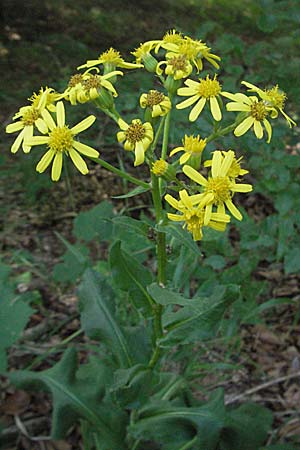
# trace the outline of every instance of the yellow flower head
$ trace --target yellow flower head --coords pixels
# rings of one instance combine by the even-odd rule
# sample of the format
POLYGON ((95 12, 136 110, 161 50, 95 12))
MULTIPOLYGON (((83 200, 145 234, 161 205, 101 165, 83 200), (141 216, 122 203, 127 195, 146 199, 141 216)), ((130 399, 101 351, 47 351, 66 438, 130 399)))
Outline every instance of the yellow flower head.
MULTIPOLYGON (((170 49, 172 53, 183 55, 195 66, 198 72, 203 69, 203 63, 202 59, 204 58, 211 63, 214 67, 218 69, 219 65, 216 61, 220 61, 220 57, 210 52, 211 49, 204 43, 200 40, 194 40, 187 36, 186 36, 174 44, 166 46, 165 48, 170 49)), ((167 57, 171 57, 169 53, 167 53, 167 57)))
POLYGON ((255 96, 248 97, 243 94, 232 94, 226 93, 226 96, 234 101, 228 103, 226 107, 228 111, 235 111, 244 112, 246 116, 244 120, 234 129, 234 135, 238 137, 244 134, 253 126, 254 132, 257 138, 259 139, 263 138, 264 128, 265 128, 268 137, 267 142, 270 142, 272 135, 272 128, 270 122, 266 119, 275 110, 273 107, 267 106, 263 100, 260 100, 255 96))
MULTIPOLYGON (((234 179, 249 173, 249 171, 241 168, 241 162, 243 158, 244 157, 237 158, 234 156, 230 167, 227 173, 228 177, 234 179)), ((204 167, 211 167, 212 165, 212 160, 208 160, 204 162, 204 167)), ((225 151, 220 151, 222 152, 222 155, 225 159, 227 152, 225 151)))
POLYGON ((224 213, 211 213, 209 220, 205 222, 205 209, 199 205, 198 195, 189 196, 186 190, 181 190, 179 193, 180 199, 179 201, 167 193, 165 199, 173 208, 178 210, 180 214, 167 213, 169 220, 180 222, 184 222, 183 227, 187 229, 192 235, 195 241, 202 239, 203 234, 202 229, 204 225, 219 231, 225 231, 227 223, 230 221, 230 216, 224 213))
POLYGON ((191 74, 192 70, 192 66, 187 58, 184 54, 169 53, 167 59, 158 63, 156 69, 157 74, 161 76, 162 72, 161 66, 165 64, 165 71, 166 75, 171 75, 175 80, 179 80, 187 77, 191 74))
POLYGON ((40 173, 44 172, 53 160, 51 175, 52 181, 58 181, 61 175, 63 160, 63 155, 69 156, 77 169, 84 175, 88 173, 88 168, 80 153, 88 157, 96 158, 99 156, 99 152, 92 148, 76 140, 75 136, 90 127, 97 118, 91 115, 70 129, 65 123, 65 111, 63 102, 59 101, 56 105, 56 123, 49 112, 46 109, 42 111, 43 120, 48 129, 42 133, 46 136, 34 136, 26 139, 26 145, 30 146, 47 144, 48 149, 37 165, 36 170, 40 173))
POLYGON ((139 47, 137 48, 132 52, 131 53, 135 56, 137 65, 138 64, 144 64, 145 68, 150 72, 156 73, 155 72, 158 61, 151 55, 151 51, 155 48, 159 41, 155 40, 157 41, 148 41, 144 43, 141 43, 139 47))
POLYGON ((217 212, 224 213, 226 207, 237 220, 242 220, 242 216, 240 212, 232 202, 232 198, 235 192, 250 192, 253 187, 249 184, 236 184, 235 179, 230 177, 229 175, 235 156, 233 150, 226 151, 228 152, 214 151, 211 166, 211 174, 207 179, 197 171, 188 165, 183 166, 183 171, 189 178, 202 186, 202 192, 199 196, 199 206, 205 209, 204 224, 206 225, 211 218, 212 208, 215 204, 217 207, 217 212))
POLYGON ((149 122, 142 124, 140 119, 133 119, 129 126, 123 119, 119 119, 118 123, 122 131, 117 133, 117 138, 118 142, 124 142, 124 149, 128 151, 135 151, 135 157, 134 166, 137 166, 143 163, 145 158, 145 153, 149 146, 153 140, 153 128, 149 122))
POLYGON ((177 92, 178 96, 186 96, 191 97, 176 105, 176 109, 182 109, 190 106, 196 103, 192 109, 189 115, 189 120, 193 121, 197 120, 205 105, 209 100, 211 113, 213 117, 216 121, 220 121, 222 117, 221 109, 218 102, 218 98, 222 95, 227 94, 222 91, 220 83, 216 80, 216 74, 213 79, 210 79, 209 75, 204 79, 199 79, 199 83, 190 79, 186 80, 185 83, 186 87, 179 88, 177 92))
POLYGON ((54 91, 54 89, 48 87, 44 88, 42 87, 39 92, 37 95, 37 93, 33 93, 33 94, 29 99, 33 107, 40 111, 44 109, 45 108, 49 109, 51 111, 55 111, 55 103, 62 98, 62 94, 60 94, 54 91))
POLYGON ((143 108, 149 108, 151 112, 151 116, 154 118, 155 117, 163 116, 167 114, 171 108, 171 102, 169 98, 162 93, 156 90, 150 90, 147 95, 146 93, 141 95, 140 100, 140 106, 143 108))
POLYGON ((172 156, 178 152, 183 151, 184 153, 180 158, 180 164, 182 165, 186 163, 191 157, 192 156, 201 156, 202 153, 206 145, 206 139, 201 139, 199 135, 198 134, 195 138, 193 135, 189 136, 185 135, 183 140, 182 141, 182 146, 174 148, 170 153, 170 156, 172 156))
POLYGON ((152 166, 152 172, 157 176, 163 176, 166 172, 168 168, 169 164, 164 160, 162 159, 158 159, 160 160, 155 161, 152 166))
POLYGON ((278 115, 278 111, 280 111, 287 121, 291 129, 292 125, 296 126, 296 122, 295 122, 285 113, 283 109, 287 98, 286 94, 280 90, 278 85, 271 87, 273 88, 263 90, 252 84, 242 80, 242 84, 246 86, 250 92, 254 92, 258 94, 261 99, 265 102, 266 106, 271 108, 270 112, 271 118, 276 118, 278 115))
POLYGON ((67 89, 63 93, 64 98, 69 101, 72 105, 76 105, 78 101, 80 103, 85 103, 89 101, 97 99, 101 94, 102 90, 104 89, 111 93, 115 98, 118 94, 109 79, 117 75, 123 75, 123 72, 119 71, 113 71, 104 75, 98 75, 98 69, 92 68, 82 74, 80 73, 74 75, 70 78, 67 89), (94 69, 96 70, 96 75, 90 72, 94 69))
POLYGON ((27 139, 33 136, 34 126, 42 133, 47 131, 47 126, 41 117, 41 114, 46 105, 44 101, 39 101, 38 104, 39 109, 33 105, 29 106, 21 107, 19 111, 14 115, 13 119, 19 119, 19 120, 6 126, 6 133, 14 133, 19 131, 18 135, 11 147, 11 152, 16 153, 19 149, 22 144, 23 153, 29 153, 32 147, 27 143, 27 139))
POLYGON ((134 63, 125 62, 121 56, 120 52, 111 47, 111 48, 102 53, 96 60, 88 60, 85 64, 78 67, 77 70, 84 68, 90 68, 102 64, 107 69, 112 72, 117 67, 128 69, 134 69, 143 67, 143 65, 134 63))

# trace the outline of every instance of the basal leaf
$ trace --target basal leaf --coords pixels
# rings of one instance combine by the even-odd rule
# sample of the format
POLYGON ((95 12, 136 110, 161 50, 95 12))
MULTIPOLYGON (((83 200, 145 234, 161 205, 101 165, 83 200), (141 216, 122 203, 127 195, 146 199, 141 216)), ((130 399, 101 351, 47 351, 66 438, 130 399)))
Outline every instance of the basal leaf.
POLYGON ((83 276, 82 282, 79 287, 79 291, 81 314, 81 321, 82 327, 88 336, 94 339, 102 339, 118 360, 122 367, 126 367, 131 366, 133 362, 130 349, 123 331, 117 321, 114 314, 115 304, 114 293, 107 281, 104 277, 91 269, 87 269, 83 276))
POLYGON ((12 382, 21 388, 36 390, 45 390, 51 393, 53 398, 52 429, 52 435, 53 439, 59 439, 63 438, 71 426, 81 418, 87 420, 97 431, 101 438, 103 450, 125 450, 124 444, 126 417, 124 413, 111 403, 103 398, 103 394, 105 387, 97 377, 97 373, 92 377, 83 378, 82 373, 80 378, 76 376, 77 363, 77 359, 75 350, 71 348, 65 354, 61 361, 50 369, 41 372, 17 371, 7 374, 12 382))

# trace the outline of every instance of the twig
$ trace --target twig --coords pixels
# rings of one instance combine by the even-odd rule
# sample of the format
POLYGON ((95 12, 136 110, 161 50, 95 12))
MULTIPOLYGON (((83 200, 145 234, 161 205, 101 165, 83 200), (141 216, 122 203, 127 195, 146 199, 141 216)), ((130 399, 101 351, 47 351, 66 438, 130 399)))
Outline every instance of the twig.
POLYGON ((243 393, 231 398, 228 398, 225 402, 226 405, 231 404, 237 401, 245 398, 245 397, 274 385, 277 384, 287 381, 291 379, 300 377, 300 371, 295 372, 295 373, 277 378, 261 384, 252 388, 249 389, 244 392, 243 393))

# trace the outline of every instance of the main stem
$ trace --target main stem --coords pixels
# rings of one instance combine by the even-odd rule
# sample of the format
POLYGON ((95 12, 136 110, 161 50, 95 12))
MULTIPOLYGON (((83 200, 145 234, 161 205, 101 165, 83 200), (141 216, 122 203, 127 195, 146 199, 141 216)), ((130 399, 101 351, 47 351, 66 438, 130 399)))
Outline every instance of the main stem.
MULTIPOLYGON (((166 237, 164 232, 157 231, 156 249, 158 269, 157 280, 160 285, 165 285, 166 281, 166 264, 167 260, 166 253, 166 237)), ((154 319, 153 328, 156 344, 154 351, 149 364, 150 369, 154 367, 158 360, 160 355, 160 347, 157 341, 163 336, 162 319, 162 305, 158 304, 154 304, 154 319)), ((155 210, 156 222, 158 225, 162 223, 163 219, 163 212, 160 179, 156 177, 153 173, 151 173, 152 195, 154 208, 155 210)), ((167 155, 167 151, 170 125, 170 110, 165 118, 161 158, 165 160, 167 155)))

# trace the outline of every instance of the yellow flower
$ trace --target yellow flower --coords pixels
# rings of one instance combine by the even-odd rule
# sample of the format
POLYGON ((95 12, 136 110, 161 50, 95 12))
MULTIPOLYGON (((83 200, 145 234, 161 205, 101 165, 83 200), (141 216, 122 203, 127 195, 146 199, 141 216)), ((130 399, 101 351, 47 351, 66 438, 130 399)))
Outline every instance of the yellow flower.
POLYGON ((111 71, 115 70, 116 67, 127 69, 131 69, 142 68, 144 65, 140 64, 125 62, 123 58, 121 57, 120 52, 111 47, 111 48, 102 53, 96 60, 89 60, 83 65, 77 67, 77 70, 84 68, 88 68, 103 64, 105 68, 109 69, 111 71))
POLYGON ((272 112, 276 111, 273 107, 267 106, 265 102, 261 100, 254 96, 248 97, 246 95, 238 93, 239 94, 231 94, 227 93, 226 96, 234 102, 230 102, 226 105, 227 111, 238 111, 246 113, 246 118, 235 128, 234 133, 237 137, 244 135, 253 125, 254 132, 257 138, 259 139, 263 138, 264 128, 265 128, 268 137, 267 142, 269 143, 271 139, 272 135, 272 128, 270 122, 266 119, 272 112))
POLYGON ((225 213, 225 205, 233 216, 238 220, 242 220, 242 215, 233 203, 232 198, 235 192, 248 192, 252 191, 252 186, 249 184, 237 184, 234 179, 229 176, 229 173, 233 163, 235 156, 233 151, 229 149, 226 153, 224 157, 221 151, 214 151, 211 166, 211 176, 208 177, 208 180, 196 170, 186 164, 183 168, 183 172, 192 180, 199 184, 203 187, 203 192, 198 196, 199 203, 199 207, 205 208, 204 223, 206 226, 211 218, 212 210, 213 205, 217 205, 217 213, 225 213))
POLYGON ((155 53, 159 53, 158 52, 161 47, 165 49, 169 49, 167 48, 174 49, 173 45, 175 44, 179 44, 183 38, 182 34, 174 29, 169 31, 163 36, 162 40, 159 40, 158 43, 155 48, 155 53))
POLYGON ((123 75, 122 71, 113 71, 104 75, 93 74, 89 72, 94 69, 98 71, 99 70, 95 68, 91 68, 82 74, 76 74, 71 77, 69 81, 67 89, 63 93, 64 98, 69 101, 72 105, 76 105, 78 101, 80 103, 85 103, 89 101, 97 99, 101 94, 101 89, 103 88, 110 92, 115 98, 118 94, 109 79, 117 75, 123 75))
POLYGON ((23 153, 29 153, 31 148, 27 141, 27 139, 33 136, 34 126, 42 133, 47 132, 47 126, 41 117, 41 114, 39 110, 32 106, 26 106, 21 108, 20 108, 19 112, 14 116, 14 120, 16 118, 21 119, 16 122, 7 125, 6 130, 7 133, 14 133, 20 130, 20 132, 11 147, 11 152, 16 153, 19 149, 22 144, 23 153))
POLYGON ((209 220, 205 222, 205 212, 204 208, 197 204, 198 200, 197 195, 189 196, 186 190, 179 191, 180 201, 177 200, 169 194, 165 195, 165 199, 173 208, 178 210, 180 214, 167 213, 169 220, 180 222, 184 222, 183 227, 187 229, 191 234, 192 233, 194 241, 201 240, 203 235, 202 230, 203 226, 205 225, 218 231, 225 231, 226 227, 226 224, 230 222, 230 216, 224 213, 211 213, 209 220))
POLYGON ((291 129, 292 125, 296 126, 296 122, 293 121, 283 110, 285 102, 287 98, 286 94, 280 90, 278 85, 274 86, 270 89, 263 90, 252 84, 242 80, 242 84, 246 86, 250 92, 254 92, 258 94, 261 99, 265 102, 266 106, 270 106, 272 108, 271 113, 271 118, 276 118, 278 115, 278 111, 280 111, 287 121, 291 129), (275 113, 273 112, 275 107, 275 113))
POLYGON ((150 90, 147 95, 146 93, 141 95, 140 100, 140 106, 143 108, 149 108, 151 111, 151 115, 153 118, 156 117, 163 116, 167 114, 171 108, 171 102, 169 98, 162 93, 156 90, 150 90))
MULTIPOLYGON (((249 171, 241 168, 241 164, 240 163, 243 158, 243 157, 238 158, 238 159, 234 156, 233 160, 227 174, 229 178, 237 178, 246 174, 250 172, 249 171)), ((212 160, 208 160, 204 162, 204 167, 211 167, 212 165, 212 160)), ((227 153, 226 151, 221 151, 222 153, 223 158, 225 158, 227 153)))
POLYGON ((170 75, 176 80, 180 80, 180 79, 188 77, 191 73, 193 69, 192 66, 187 58, 184 54, 173 54, 169 53, 169 57, 165 60, 158 63, 156 69, 156 73, 161 76, 163 71, 160 66, 165 65, 165 71, 166 75, 170 75))
POLYGON ((219 96, 224 94, 221 89, 221 85, 217 80, 215 75, 213 79, 210 79, 208 74, 206 79, 199 79, 199 82, 194 81, 189 79, 185 81, 187 87, 183 87, 178 89, 177 94, 181 96, 189 96, 190 98, 176 105, 176 109, 182 109, 190 106, 196 103, 196 104, 192 109, 189 115, 189 120, 193 122, 198 118, 208 100, 210 104, 210 109, 213 117, 216 121, 220 121, 222 117, 221 110, 218 101, 219 96))
POLYGON ((137 166, 143 163, 145 158, 145 153, 149 146, 153 140, 153 130, 151 124, 148 122, 142 123, 140 119, 133 119, 129 126, 123 119, 119 119, 118 124, 122 131, 117 133, 117 138, 118 142, 124 142, 124 149, 127 151, 135 151, 135 157, 134 166, 137 166))
POLYGON ((91 126, 97 118, 91 115, 71 128, 65 125, 65 111, 63 102, 59 101, 56 105, 56 117, 57 123, 55 123, 50 113, 45 109, 42 113, 43 119, 47 127, 48 131, 44 132, 48 136, 35 136, 27 139, 27 144, 31 146, 47 144, 48 150, 44 155, 37 165, 36 170, 40 173, 44 172, 53 160, 51 175, 52 181, 58 181, 61 175, 63 159, 64 154, 70 157, 77 169, 84 175, 88 173, 87 165, 79 153, 91 157, 95 158, 99 156, 99 152, 89 146, 77 141, 74 137, 91 126))
POLYGON ((40 111, 46 108, 53 112, 55 111, 55 103, 63 97, 63 95, 56 92, 51 88, 47 88, 49 87, 44 88, 42 87, 39 92, 37 95, 37 93, 33 93, 33 94, 29 99, 29 100, 32 104, 32 106, 40 111))
POLYGON ((171 51, 172 52, 165 55, 169 58, 177 54, 184 55, 196 68, 199 73, 203 68, 203 63, 202 59, 205 58, 209 62, 216 68, 218 69, 219 65, 216 61, 220 61, 220 57, 210 52, 211 49, 203 42, 200 40, 194 40, 187 36, 183 37, 185 38, 178 39, 176 43, 166 44, 167 45, 162 44, 163 47, 171 51))
POLYGON ((206 139, 201 139, 199 135, 198 134, 195 138, 193 135, 189 136, 185 135, 183 140, 182 141, 183 146, 177 147, 173 149, 170 153, 170 156, 172 156, 178 152, 183 151, 184 151, 184 154, 180 157, 180 161, 179 159, 181 165, 185 164, 192 156, 200 156, 202 153, 206 145, 206 139))
POLYGON ((143 63, 147 71, 154 73, 155 73, 158 61, 151 55, 151 51, 155 48, 159 41, 155 40, 157 41, 148 41, 144 43, 141 43, 139 47, 135 49, 132 53, 135 57, 136 59, 136 63, 139 64, 143 63))

